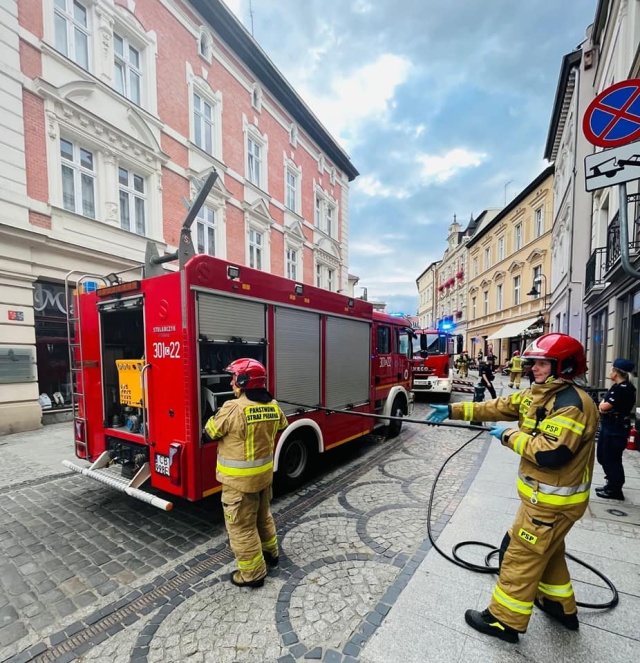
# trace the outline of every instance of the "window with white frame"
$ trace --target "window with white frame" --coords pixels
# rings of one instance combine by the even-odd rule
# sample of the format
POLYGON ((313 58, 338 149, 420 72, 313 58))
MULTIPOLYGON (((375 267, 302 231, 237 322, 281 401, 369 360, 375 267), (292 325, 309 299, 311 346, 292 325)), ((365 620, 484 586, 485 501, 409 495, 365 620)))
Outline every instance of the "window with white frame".
POLYGON ((247 174, 249 181, 257 187, 262 188, 262 161, 263 157, 262 150, 262 146, 255 137, 249 136, 247 139, 247 174))
POLYGON ((55 45, 57 50, 85 69, 89 70, 89 37, 90 37, 88 8, 77 0, 55 0, 54 11, 55 45))
POLYGON ((216 222, 215 211, 204 204, 200 209, 195 219, 196 225, 196 249, 199 254, 207 254, 212 256, 216 256, 216 222))
POLYGON ((536 209, 534 214, 535 222, 535 236, 540 237, 544 232, 544 219, 543 208, 541 207, 536 209))
POLYGON ((521 301, 521 276, 515 276, 513 280, 514 290, 514 305, 519 305, 521 301))
POLYGON ((496 310, 498 311, 502 311, 503 307, 503 286, 502 284, 498 284, 496 290, 496 310))
POLYGON ((66 210, 92 218, 96 218, 95 207, 95 181, 96 177, 93 153, 71 141, 61 138, 60 143, 63 206, 66 210))
POLYGON ((472 308, 472 319, 475 320, 477 316, 477 299, 476 297, 472 297, 471 304, 472 302, 471 310, 472 308))
POLYGON ((473 276, 476 277, 478 276, 478 258, 474 256, 472 264, 473 266, 473 276))
POLYGON ((516 225, 514 230, 515 234, 514 243, 514 250, 517 251, 522 248, 522 224, 516 225))
POLYGON ((483 294, 483 310, 485 316, 489 313, 489 291, 485 290, 483 294))
POLYGON ((486 270, 490 269, 491 265, 491 250, 488 246, 485 250, 484 262, 485 264, 485 270, 486 270))
POLYGON ((286 179, 285 204, 288 209, 294 212, 298 212, 298 191, 299 181, 298 174, 290 168, 286 168, 286 179))
POLYGON ((498 241, 498 260, 499 262, 503 260, 504 260, 505 254, 505 242, 504 237, 500 237, 498 241))
POLYGON ((286 250, 286 275, 288 279, 294 280, 298 280, 298 250, 292 247, 288 246, 286 250))
POLYGON ((335 207, 328 204, 326 208, 326 216, 325 231, 329 236, 333 237, 335 232, 335 207))
POLYGON ((114 32, 113 36, 114 50, 114 77, 115 87, 117 91, 137 105, 141 105, 141 88, 142 72, 141 55, 140 51, 131 44, 128 38, 119 34, 114 32))
POLYGON ((318 263, 317 265, 316 263, 316 286, 318 287, 322 287, 322 271, 323 273, 322 265, 318 263))
POLYGON ((146 203, 145 180, 143 176, 123 167, 119 167, 118 172, 120 215, 120 222, 123 229, 143 236, 146 235, 146 203))
POLYGON ((254 229, 249 229, 249 266, 262 271, 263 265, 264 243, 264 234, 254 229))
POLYGON ((327 276, 327 289, 330 291, 335 291, 335 270, 331 269, 332 268, 327 268, 326 272, 327 276))
POLYGON ((538 293, 532 297, 535 299, 540 298, 542 290, 542 267, 543 266, 539 265, 533 268, 533 282, 534 290, 538 293))
POLYGON ((319 195, 315 195, 315 226, 320 230, 322 223, 322 213, 323 205, 322 200, 319 195))
POLYGON ((210 155, 214 155, 215 143, 215 109, 213 105, 206 100, 197 92, 193 92, 193 112, 194 142, 198 147, 210 155))

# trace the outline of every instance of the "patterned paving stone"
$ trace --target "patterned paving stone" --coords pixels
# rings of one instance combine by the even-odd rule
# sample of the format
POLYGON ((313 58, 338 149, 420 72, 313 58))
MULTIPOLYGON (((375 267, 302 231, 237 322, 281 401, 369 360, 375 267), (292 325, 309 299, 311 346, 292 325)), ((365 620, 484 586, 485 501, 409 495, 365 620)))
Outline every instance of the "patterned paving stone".
MULTIPOLYGON (((218 582, 213 586, 203 588, 170 613, 160 625, 149 644, 148 663, 190 660, 198 652, 204 655, 204 660, 229 661, 244 663, 259 661, 274 661, 287 652, 280 640, 273 616, 273 607, 283 582, 279 579, 270 577, 263 588, 255 590, 245 589, 239 590, 227 582, 218 582)), ((227 576, 231 569, 230 565, 219 577, 227 576)))
POLYGON ((396 552, 413 552, 425 538, 426 528, 426 511, 422 508, 397 508, 389 507, 379 511, 368 520, 366 527, 367 533, 380 545, 384 548, 396 552))
POLYGON ((367 545, 359 539, 357 532, 357 521, 355 517, 349 518, 336 516, 306 520, 293 528, 282 538, 281 545, 284 552, 294 563, 302 566, 313 560, 340 553, 344 554, 370 551, 367 545))
POLYGON ((327 647, 339 648, 346 643, 357 626, 376 604, 398 573, 398 569, 392 566, 372 561, 344 561, 322 567, 310 573, 303 578, 291 596, 290 618, 295 634, 310 648, 319 643, 326 643, 327 647))

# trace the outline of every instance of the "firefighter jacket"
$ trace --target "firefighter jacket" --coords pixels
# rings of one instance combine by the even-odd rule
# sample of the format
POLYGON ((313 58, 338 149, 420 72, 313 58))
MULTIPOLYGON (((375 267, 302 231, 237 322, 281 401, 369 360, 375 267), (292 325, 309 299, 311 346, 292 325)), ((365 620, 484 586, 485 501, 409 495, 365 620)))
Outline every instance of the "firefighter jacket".
POLYGON ((210 438, 219 440, 217 454, 216 479, 222 484, 247 493, 259 492, 271 485, 273 478, 273 461, 274 445, 276 434, 288 425, 286 417, 275 400, 265 403, 259 403, 249 400, 243 392, 239 398, 225 402, 216 415, 208 420, 205 426, 205 431, 210 438))
POLYGON ((509 364, 510 371, 515 373, 522 372, 522 368, 523 360, 520 356, 513 356, 510 361, 509 364))
POLYGON ((543 384, 533 384, 530 388, 509 396, 480 403, 468 402, 451 404, 451 418, 469 421, 519 421, 519 427, 505 430, 501 442, 521 456, 517 483, 519 495, 524 502, 554 511, 560 510, 571 520, 578 520, 587 508, 594 462, 595 436, 599 421, 599 413, 593 400, 575 384, 558 379, 552 379, 543 384))
POLYGON ((460 365, 468 365, 470 362, 470 358, 468 354, 466 353, 461 353, 458 358, 457 360, 457 364, 460 365))

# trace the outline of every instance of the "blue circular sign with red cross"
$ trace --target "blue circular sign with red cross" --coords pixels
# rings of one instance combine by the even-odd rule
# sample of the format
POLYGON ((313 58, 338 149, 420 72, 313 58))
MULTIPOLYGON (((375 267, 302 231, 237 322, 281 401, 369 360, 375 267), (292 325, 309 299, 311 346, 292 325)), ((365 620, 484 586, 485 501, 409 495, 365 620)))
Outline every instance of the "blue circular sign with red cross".
POLYGON ((640 79, 629 79, 613 85, 602 92, 591 102, 583 118, 583 131, 588 141, 594 145, 605 148, 616 147, 640 140, 640 79))

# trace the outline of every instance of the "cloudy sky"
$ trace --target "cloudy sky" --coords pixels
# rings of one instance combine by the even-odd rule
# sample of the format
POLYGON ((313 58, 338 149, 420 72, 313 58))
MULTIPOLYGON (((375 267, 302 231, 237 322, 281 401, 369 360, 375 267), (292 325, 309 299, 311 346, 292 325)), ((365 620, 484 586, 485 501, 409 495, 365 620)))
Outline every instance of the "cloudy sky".
MULTIPOLYGON (((361 174, 352 185, 350 200, 349 272, 360 277, 359 286, 367 287, 369 299, 387 301, 387 311, 417 312, 416 278, 431 262, 442 257, 449 225, 455 213, 464 227, 473 213, 476 217, 484 208, 501 207, 519 192, 545 167, 543 154, 562 56, 582 42, 595 13, 596 0, 399 0, 252 0, 254 38, 332 134, 338 139, 361 174)), ((252 30, 249 0, 225 0, 248 30, 252 30)))

